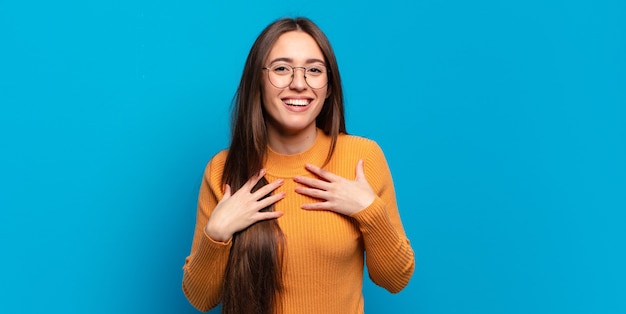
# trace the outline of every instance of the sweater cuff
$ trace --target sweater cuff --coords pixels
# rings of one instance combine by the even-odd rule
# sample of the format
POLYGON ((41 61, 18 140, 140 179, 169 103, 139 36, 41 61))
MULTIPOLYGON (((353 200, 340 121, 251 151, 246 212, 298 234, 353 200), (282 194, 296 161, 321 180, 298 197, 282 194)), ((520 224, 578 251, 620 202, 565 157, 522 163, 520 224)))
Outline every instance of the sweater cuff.
POLYGON ((376 234, 389 239, 399 237, 393 226, 385 208, 385 204, 380 197, 376 197, 371 205, 351 216, 359 223, 359 230, 364 234, 376 234))
POLYGON ((226 261, 228 258, 229 252, 232 245, 232 240, 230 239, 226 242, 222 242, 216 241, 211 238, 204 231, 197 250, 193 258, 192 257, 190 268, 193 269, 204 269, 213 265, 217 261, 222 260, 226 261))

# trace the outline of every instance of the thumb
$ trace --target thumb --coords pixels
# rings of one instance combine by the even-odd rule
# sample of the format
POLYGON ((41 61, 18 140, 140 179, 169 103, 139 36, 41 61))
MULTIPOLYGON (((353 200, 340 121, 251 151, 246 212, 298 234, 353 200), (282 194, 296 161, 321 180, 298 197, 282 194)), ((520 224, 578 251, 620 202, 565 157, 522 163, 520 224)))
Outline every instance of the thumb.
POLYGON ((231 188, 229 184, 225 184, 224 187, 224 195, 222 199, 226 199, 230 198, 231 194, 231 188))
POLYGON ((356 167, 356 181, 361 181, 366 180, 365 174, 364 171, 364 162, 362 159, 358 161, 356 167))

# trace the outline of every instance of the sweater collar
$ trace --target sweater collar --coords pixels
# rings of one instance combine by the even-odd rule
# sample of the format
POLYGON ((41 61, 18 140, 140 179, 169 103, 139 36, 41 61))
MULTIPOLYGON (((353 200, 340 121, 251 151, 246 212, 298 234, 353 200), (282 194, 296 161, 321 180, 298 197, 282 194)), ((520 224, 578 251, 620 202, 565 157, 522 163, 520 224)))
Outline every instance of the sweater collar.
POLYGON ((274 151, 268 146, 266 153, 266 157, 265 168, 267 169, 267 173, 273 176, 283 178, 291 178, 297 175, 304 175, 309 172, 304 167, 306 163, 322 166, 327 156, 331 141, 331 137, 325 134, 319 127, 317 130, 316 138, 312 146, 303 152, 297 154, 287 155, 278 153, 274 151))

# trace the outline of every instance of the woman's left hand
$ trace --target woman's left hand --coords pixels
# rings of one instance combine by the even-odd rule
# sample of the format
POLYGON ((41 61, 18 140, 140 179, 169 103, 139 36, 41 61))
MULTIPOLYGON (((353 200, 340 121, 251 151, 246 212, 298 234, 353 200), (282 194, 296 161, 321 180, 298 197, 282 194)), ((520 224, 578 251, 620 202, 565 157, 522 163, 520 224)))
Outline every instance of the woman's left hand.
POLYGON ((302 209, 311 210, 328 210, 348 216, 352 215, 369 206, 374 200, 376 195, 367 181, 364 171, 364 161, 360 159, 356 166, 356 176, 355 180, 349 180, 314 165, 309 164, 305 165, 306 169, 316 175, 319 179, 312 178, 301 176, 294 177, 294 181, 306 187, 298 187, 294 190, 298 193, 321 200, 321 202, 306 204, 302 205, 302 209))

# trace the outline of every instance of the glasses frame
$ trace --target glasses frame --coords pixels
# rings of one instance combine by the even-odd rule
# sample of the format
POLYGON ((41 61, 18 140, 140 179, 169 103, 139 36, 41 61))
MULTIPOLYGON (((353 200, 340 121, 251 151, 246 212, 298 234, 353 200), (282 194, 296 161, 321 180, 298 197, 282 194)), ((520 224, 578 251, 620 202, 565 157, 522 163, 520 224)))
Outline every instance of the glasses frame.
POLYGON ((326 82, 323 86, 319 87, 312 87, 309 83, 307 79, 307 75, 306 74, 308 69, 316 67, 313 65, 308 67, 302 66, 294 66, 287 64, 279 64, 285 66, 291 68, 291 79, 288 84, 283 87, 276 86, 276 84, 272 81, 270 76, 271 74, 272 68, 268 66, 261 69, 263 70, 267 70, 269 82, 276 88, 283 89, 289 87, 293 82, 295 76, 296 70, 299 68, 304 70, 303 74, 304 74, 305 81, 308 86, 313 89, 321 89, 327 87, 329 82, 328 75, 330 71, 324 64, 323 66, 325 69, 324 75, 326 75, 326 82))

